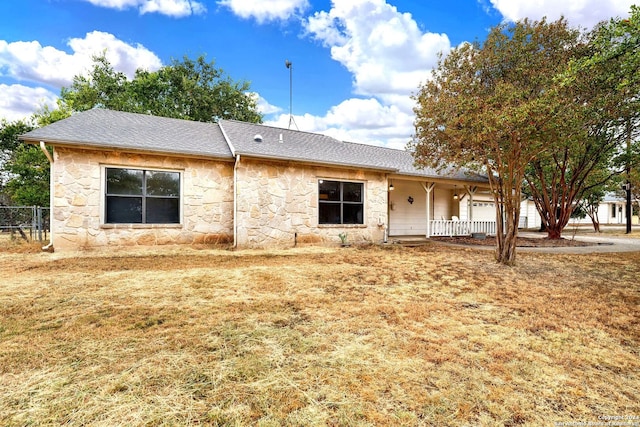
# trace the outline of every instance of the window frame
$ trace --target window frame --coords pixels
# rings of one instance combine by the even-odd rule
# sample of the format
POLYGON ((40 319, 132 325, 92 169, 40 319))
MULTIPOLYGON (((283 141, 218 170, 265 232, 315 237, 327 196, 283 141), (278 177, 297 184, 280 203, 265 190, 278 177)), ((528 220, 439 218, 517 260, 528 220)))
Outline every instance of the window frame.
POLYGON ((317 178, 317 188, 318 192, 317 196, 318 204, 318 225, 322 227, 327 226, 360 227, 365 226, 366 198, 366 186, 364 181, 352 180, 345 180, 332 178, 328 179, 324 178, 317 178), (339 200, 322 200, 320 187, 322 184, 327 182, 339 184, 339 200), (339 205, 339 210, 340 222, 322 222, 321 217, 322 217, 321 210, 323 205, 339 205), (345 222, 345 216, 344 209, 345 205, 352 206, 360 206, 361 214, 361 222, 345 222), (344 190, 345 184, 356 184, 360 185, 360 201, 353 201, 345 200, 344 190))
POLYGON ((101 225, 108 227, 128 226, 139 227, 171 227, 182 226, 183 222, 184 186, 183 182, 184 176, 184 170, 161 168, 116 165, 102 165, 101 170, 101 199, 102 203, 101 212, 101 225), (142 194, 127 194, 107 193, 107 178, 109 169, 138 171, 142 171, 142 194), (133 198, 141 200, 141 222, 107 222, 108 209, 109 205, 109 197, 114 197, 133 198), (146 183, 150 173, 174 173, 178 174, 178 183, 179 187, 177 196, 155 196, 147 193, 146 183), (147 202, 149 199, 162 200, 177 200, 177 222, 147 222, 147 202))

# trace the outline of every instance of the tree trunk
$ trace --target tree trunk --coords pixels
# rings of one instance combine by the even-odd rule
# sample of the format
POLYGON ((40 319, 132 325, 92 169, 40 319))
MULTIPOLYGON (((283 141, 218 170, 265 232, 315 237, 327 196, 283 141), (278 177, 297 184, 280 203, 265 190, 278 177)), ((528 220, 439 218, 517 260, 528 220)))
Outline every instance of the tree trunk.
POLYGON ((521 184, 524 178, 521 174, 517 174, 509 167, 503 177, 496 177, 492 171, 491 165, 486 164, 491 188, 495 204, 496 212, 496 249, 495 256, 498 263, 509 266, 515 265, 516 261, 516 252, 518 228, 521 202, 521 184))
POLYGON ((520 192, 514 191, 503 198, 502 211, 501 211, 504 222, 504 227, 499 223, 497 229, 499 235, 497 239, 496 258, 497 262, 509 266, 515 265, 516 261, 516 254, 519 214, 520 212, 520 192))
POLYGON ((508 225, 502 240, 502 245, 499 245, 496 250, 496 260, 500 263, 506 265, 511 266, 515 265, 516 260, 516 256, 517 238, 518 231, 517 227, 508 227, 508 225))
POLYGON ((595 233, 600 233, 600 226, 599 221, 597 215, 597 207, 594 208, 590 207, 590 208, 586 210, 586 212, 592 222, 593 227, 595 233))
MULTIPOLYGON (((546 222, 543 218, 541 221, 541 223, 540 227, 539 232, 546 232, 547 230, 546 222)), ((542 218, 542 216, 543 215, 540 215, 541 217, 542 218)))
POLYGON ((581 205, 583 209, 586 214, 590 219, 592 223, 595 233, 600 233, 600 226, 599 222, 598 215, 599 202, 587 201, 581 205))
POLYGON ((547 229, 547 238, 552 240, 556 240, 561 239, 562 235, 562 228, 556 227, 550 228, 552 227, 548 228, 547 229))
POLYGON ((561 239, 563 230, 568 224, 574 209, 573 201, 574 197, 557 204, 555 208, 555 215, 550 215, 548 223, 546 226, 547 230, 547 238, 553 240, 561 239))

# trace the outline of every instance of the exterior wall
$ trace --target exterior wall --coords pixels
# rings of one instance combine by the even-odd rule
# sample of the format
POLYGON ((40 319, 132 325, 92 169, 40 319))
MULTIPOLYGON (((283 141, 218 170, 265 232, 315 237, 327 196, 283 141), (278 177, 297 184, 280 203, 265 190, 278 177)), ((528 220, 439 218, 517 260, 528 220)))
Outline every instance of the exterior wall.
MULTIPOLYGON (((426 235, 427 231, 427 217, 426 213, 427 193, 421 183, 417 181, 394 179, 394 190, 389 193, 390 210, 389 229, 389 235, 393 236, 426 235), (413 198, 413 203, 408 202, 409 197, 413 198)), ((462 202, 466 210, 466 202, 453 200, 454 189, 448 188, 440 188, 438 183, 430 193, 431 197, 430 205, 431 209, 430 216, 431 220, 451 220, 454 215, 460 217, 463 213, 462 202)))
MULTIPOLYGON (((598 207, 597 212, 597 216, 601 224, 626 224, 626 202, 616 202, 612 201, 610 202, 601 202, 598 207)), ((591 219, 587 216, 586 218, 587 222, 591 224, 591 219)))
POLYGON ((532 229, 539 229, 541 226, 541 219, 534 202, 531 200, 525 200, 521 202, 520 221, 519 227, 523 228, 532 229))
POLYGON ((52 204, 53 208, 51 224, 55 250, 82 249, 90 247, 231 242, 233 233, 233 163, 164 156, 73 149, 57 147, 54 151, 54 162, 52 174, 52 204), (181 172, 182 183, 181 194, 181 224, 162 225, 158 224, 104 224, 104 184, 103 165, 121 167, 175 170, 181 172))
MULTIPOLYGON (((598 220, 601 225, 617 225, 626 224, 626 216, 625 201, 602 201, 598 206, 596 213, 598 220)), ((593 223, 588 215, 584 218, 571 218, 568 224, 586 224, 590 225, 593 223)))
POLYGON ((458 202, 454 203, 453 194, 453 190, 440 188, 437 183, 432 192, 432 200, 433 212, 432 219, 440 219, 451 220, 453 216, 459 216, 459 209, 458 202))
POLYGON ((427 194, 419 182, 394 180, 394 190, 389 193, 390 210, 389 231, 389 235, 401 236, 402 235, 425 235, 427 230, 426 223, 426 200, 427 194), (408 202, 409 197, 413 197, 413 203, 408 202))
POLYGON ((298 244, 319 243, 340 243, 339 233, 346 232, 349 243, 368 242, 381 242, 384 236, 384 226, 387 221, 387 205, 386 176, 381 173, 302 165, 298 163, 280 162, 241 158, 237 168, 237 239, 238 247, 258 248, 263 247, 291 247, 298 244), (319 179, 364 182, 364 225, 318 225, 318 183, 319 179))

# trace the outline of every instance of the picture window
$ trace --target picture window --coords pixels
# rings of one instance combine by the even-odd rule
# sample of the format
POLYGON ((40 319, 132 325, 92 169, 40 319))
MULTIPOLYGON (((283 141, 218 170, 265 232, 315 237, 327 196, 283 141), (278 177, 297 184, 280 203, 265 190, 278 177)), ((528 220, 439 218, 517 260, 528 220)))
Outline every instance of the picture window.
POLYGON ((319 224, 364 224, 363 183, 351 182, 319 180, 319 224))
POLYGON ((140 169, 106 168, 105 173, 106 180, 105 191, 105 223, 112 224, 122 223, 131 224, 176 224, 180 222, 180 172, 144 170, 140 169))

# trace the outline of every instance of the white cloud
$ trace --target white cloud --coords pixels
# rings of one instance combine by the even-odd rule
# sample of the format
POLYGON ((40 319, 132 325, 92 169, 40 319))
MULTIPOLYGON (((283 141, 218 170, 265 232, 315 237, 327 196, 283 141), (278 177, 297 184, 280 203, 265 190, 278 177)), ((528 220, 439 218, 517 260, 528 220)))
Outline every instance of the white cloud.
MULTIPOLYGON (((139 68, 155 70, 162 66, 160 59, 152 52, 141 45, 131 45, 119 40, 109 33, 94 31, 81 38, 70 39, 68 43, 72 53, 68 53, 50 46, 43 46, 37 41, 26 42, 22 41, 8 43, 0 39, 0 75, 22 82, 30 82, 58 89, 64 86, 70 86, 75 75, 86 74, 92 66, 92 57, 103 52, 115 70, 125 73, 129 78, 133 77, 135 70, 139 68)), ((30 115, 45 103, 55 108, 56 96, 51 91, 41 87, 34 88, 18 84, 10 85, 2 84, 0 88, 0 117, 11 118, 21 118, 30 115)))
POLYGON ((270 104, 267 100, 255 92, 248 92, 247 95, 251 97, 256 101, 257 109, 259 112, 265 115, 277 114, 283 111, 280 107, 270 104))
POLYGON ((33 88, 17 84, 12 85, 0 84, 0 117, 12 121, 29 117, 37 110, 46 105, 54 109, 56 105, 57 96, 53 93, 43 88, 33 88))
MULTIPOLYGON (((331 136, 339 140, 383 146, 399 149, 404 149, 413 132, 413 114, 404 113, 397 107, 393 105, 384 105, 374 98, 363 99, 353 98, 344 101, 338 105, 331 108, 324 117, 310 115, 294 116, 295 124, 300 131, 316 132, 331 136)), ((274 120, 264 122, 272 126, 288 128, 290 119, 288 114, 281 114, 274 120)))
POLYGON ((430 69, 436 66, 439 52, 447 52, 452 48, 447 35, 425 32, 420 29, 410 13, 400 13, 397 8, 381 0, 334 0, 330 12, 321 11, 308 18, 306 29, 308 33, 331 49, 331 57, 346 67, 353 75, 355 93, 363 95, 374 96, 384 101, 403 96, 409 99, 410 94, 416 91, 420 83, 428 77, 430 69))
POLYGON ((203 3, 193 0, 84 0, 96 6, 121 10, 132 8, 137 8, 141 14, 150 13, 157 13, 177 18, 193 15, 202 14, 206 12, 206 8, 203 3))
POLYGON ((74 52, 73 56, 79 58, 85 59, 88 58, 91 62, 91 57, 98 53, 104 52, 106 57, 115 70, 125 73, 129 78, 133 77, 137 69, 156 70, 162 66, 161 61, 158 56, 141 44, 132 45, 118 39, 113 34, 98 31, 94 31, 87 34, 85 38, 74 38, 70 40, 68 44, 74 52))
POLYGON ((377 100, 373 98, 364 99, 353 98, 344 101, 338 105, 331 108, 327 114, 325 119, 329 125, 338 125, 342 127, 353 127, 357 126, 367 129, 378 129, 390 126, 394 126, 397 122, 397 117, 402 114, 397 107, 392 105, 390 106, 383 105, 377 100))
POLYGON ((307 0, 220 0, 217 4, 227 7, 235 14, 244 19, 254 18, 259 23, 280 20, 286 20, 303 12, 310 6, 307 0))
POLYGON ((547 0, 490 0, 493 5, 507 20, 514 21, 525 18, 539 20, 545 16, 550 20, 556 20, 563 16, 574 26, 580 26, 589 29, 602 20, 607 20, 613 17, 622 17, 627 16, 632 4, 637 2, 633 0, 573 0, 569 1, 547 0))
POLYGON ((155 54, 139 44, 134 46, 117 39, 112 34, 96 31, 87 34, 85 38, 73 38, 67 43, 73 52, 70 54, 50 46, 43 46, 37 41, 26 42, 22 41, 9 43, 0 39, 0 73, 20 81, 29 81, 59 87, 70 85, 74 76, 85 73, 91 68, 93 56, 104 52, 107 58, 115 70, 123 72, 129 77, 133 76, 137 68, 153 70, 157 69, 162 65, 160 60, 155 54))
MULTIPOLYGON (((307 33, 330 49, 332 58, 345 66, 353 76, 354 92, 367 98, 348 99, 330 109, 324 117, 310 116, 296 116, 295 120, 301 130, 324 133, 337 139, 404 149, 414 131, 414 102, 410 96, 417 92, 420 84, 429 77, 430 71, 437 63, 440 51, 446 53, 452 48, 447 35, 422 31, 410 13, 403 13, 383 0, 333 0, 330 11, 317 12, 308 18, 305 27, 307 33)), ((286 127, 289 117, 283 114, 274 123, 286 127)))
MULTIPOLYGON (((301 130, 325 133, 340 139, 403 148, 414 132, 413 124, 415 103, 410 96, 418 91, 420 83, 429 78, 431 69, 436 66, 439 52, 447 53, 452 47, 446 34, 439 34, 421 30, 410 13, 403 13, 385 0, 331 0, 331 10, 316 12, 305 21, 306 33, 330 49, 331 57, 346 67, 353 77, 354 92, 370 99, 349 99, 330 109, 324 117, 306 115, 294 117, 301 130)), ((516 20, 526 17, 537 19, 547 16, 552 21, 564 15, 571 24, 590 28, 597 22, 615 16, 626 16, 634 0, 571 0, 567 1, 549 0, 477 0, 489 12, 489 3, 508 20, 516 20)), ((274 123, 286 127, 289 119, 287 115, 281 115, 274 123)))

